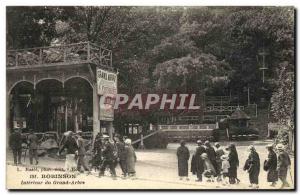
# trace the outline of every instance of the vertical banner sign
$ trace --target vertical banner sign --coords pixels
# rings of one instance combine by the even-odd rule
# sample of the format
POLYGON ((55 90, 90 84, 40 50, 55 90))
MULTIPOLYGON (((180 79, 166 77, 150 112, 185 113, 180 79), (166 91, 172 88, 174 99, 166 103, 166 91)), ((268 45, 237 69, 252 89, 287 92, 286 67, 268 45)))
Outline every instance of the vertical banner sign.
POLYGON ((100 111, 99 120, 109 121, 113 121, 114 117, 114 104, 115 98, 117 94, 117 74, 104 70, 97 68, 97 92, 100 97, 100 103, 99 101, 100 111))

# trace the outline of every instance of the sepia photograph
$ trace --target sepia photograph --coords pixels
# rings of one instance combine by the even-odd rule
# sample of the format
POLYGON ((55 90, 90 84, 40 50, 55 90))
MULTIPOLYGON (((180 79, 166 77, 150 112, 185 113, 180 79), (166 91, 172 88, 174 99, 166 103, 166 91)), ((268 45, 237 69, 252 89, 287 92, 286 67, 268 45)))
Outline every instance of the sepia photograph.
POLYGON ((295 89, 296 59, 295 55, 296 25, 296 8, 290 6, 89 6, 6 6, 5 48, 6 82, 6 143, 6 189, 11 190, 143 190, 250 191, 296 191, 296 135, 295 130, 296 94, 295 89))

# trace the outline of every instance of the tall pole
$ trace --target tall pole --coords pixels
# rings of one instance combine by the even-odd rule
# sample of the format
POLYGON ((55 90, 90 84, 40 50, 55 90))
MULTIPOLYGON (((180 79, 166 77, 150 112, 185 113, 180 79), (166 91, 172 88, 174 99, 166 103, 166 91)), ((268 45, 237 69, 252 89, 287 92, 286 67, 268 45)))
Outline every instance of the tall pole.
POLYGON ((264 70, 265 66, 265 52, 263 47, 263 57, 262 55, 263 59, 263 65, 262 69, 263 67, 262 72, 262 78, 263 84, 265 80, 264 76, 265 78, 264 74, 265 68, 264 70))
POLYGON ((265 82, 265 71, 268 69, 265 65, 265 58, 267 54, 265 51, 264 47, 263 46, 263 51, 258 54, 261 56, 262 56, 262 66, 263 67, 259 68, 262 72, 262 81, 264 85, 265 82))
POLYGON ((248 107, 250 104, 250 90, 248 86, 247 90, 248 94, 248 107))
POLYGON ((68 116, 68 112, 67 114, 68 110, 67 105, 67 101, 66 99, 65 108, 65 132, 69 131, 68 130, 68 120, 67 122, 68 116))

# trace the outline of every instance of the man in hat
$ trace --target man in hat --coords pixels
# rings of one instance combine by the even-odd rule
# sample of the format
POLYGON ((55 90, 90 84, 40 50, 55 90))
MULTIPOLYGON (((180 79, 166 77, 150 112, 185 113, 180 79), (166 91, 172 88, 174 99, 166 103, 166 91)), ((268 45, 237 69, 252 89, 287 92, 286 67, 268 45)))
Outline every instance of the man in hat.
POLYGON ((86 153, 84 142, 84 139, 82 137, 82 131, 78 131, 77 133, 77 137, 78 153, 77 169, 80 173, 81 171, 81 167, 83 167, 86 172, 87 170, 87 174, 90 174, 90 170, 89 167, 88 167, 84 157, 85 157, 86 153))
POLYGON ((202 158, 201 157, 202 154, 205 153, 205 148, 201 140, 198 140, 197 143, 198 147, 197 145, 196 150, 192 158, 191 165, 191 172, 197 176, 197 180, 195 181, 202 182, 202 175, 204 171, 204 162, 202 158))
POLYGON ((267 181, 270 182, 271 182, 271 186, 273 187, 275 186, 278 179, 277 164, 277 156, 273 149, 273 144, 269 144, 268 146, 267 144, 268 155, 267 159, 264 162, 264 170, 268 172, 267 177, 267 181))
POLYGON ((185 146, 185 141, 183 140, 181 140, 180 145, 181 146, 177 148, 177 152, 178 166, 178 174, 181 181, 185 176, 187 181, 188 179, 189 181, 188 174, 188 162, 190 155, 189 149, 185 146))
MULTIPOLYGON (((115 134, 114 136, 115 146, 117 150, 117 161, 118 163, 119 162, 121 170, 122 170, 122 174, 125 178, 127 176, 126 165, 126 159, 125 148, 125 144, 122 140, 121 142, 120 136, 119 134, 115 134)), ((117 165, 117 164, 116 162, 116 167, 117 165)))
POLYGON ((284 150, 284 145, 282 144, 277 144, 276 149, 277 147, 278 153, 278 157, 277 166, 278 176, 282 183, 282 184, 281 188, 288 187, 290 186, 288 182, 287 181, 287 174, 288 170, 290 167, 291 163, 290 158, 287 152, 285 151, 284 150))
POLYGON ((248 148, 248 149, 250 152, 248 158, 245 163, 244 170, 248 172, 249 174, 250 186, 248 187, 253 187, 257 189, 259 188, 258 182, 259 183, 258 179, 260 171, 260 159, 258 154, 256 151, 255 147, 252 145, 251 144, 248 148))
POLYGON ((22 162, 21 164, 22 147, 22 136, 20 131, 21 130, 16 128, 12 134, 10 135, 9 142, 10 148, 12 149, 14 160, 14 165, 20 164, 21 166, 22 162))
POLYGON ((31 166, 33 163, 33 158, 35 159, 36 163, 37 166, 38 162, 38 155, 37 151, 38 147, 38 139, 37 135, 34 134, 33 129, 30 129, 29 134, 27 140, 27 141, 29 148, 29 156, 31 166))
POLYGON ((93 151, 92 167, 94 167, 96 171, 97 170, 99 169, 102 161, 102 146, 103 148, 102 139, 102 135, 103 137, 102 133, 99 132, 96 136, 95 139, 93 148, 92 153, 93 151))
POLYGON ((216 157, 216 162, 217 166, 216 170, 217 169, 219 173, 218 172, 218 177, 217 181, 221 181, 221 176, 220 172, 222 168, 222 164, 221 155, 222 157, 225 153, 223 149, 221 148, 219 143, 217 141, 215 144, 216 151, 215 149, 216 157))
POLYGON ((104 172, 107 166, 108 168, 109 166, 110 171, 112 175, 113 179, 116 179, 116 174, 114 161, 114 157, 113 152, 114 148, 113 148, 114 146, 109 142, 109 138, 111 138, 107 135, 103 135, 104 144, 102 153, 103 157, 103 160, 100 168, 99 177, 104 176, 104 172))

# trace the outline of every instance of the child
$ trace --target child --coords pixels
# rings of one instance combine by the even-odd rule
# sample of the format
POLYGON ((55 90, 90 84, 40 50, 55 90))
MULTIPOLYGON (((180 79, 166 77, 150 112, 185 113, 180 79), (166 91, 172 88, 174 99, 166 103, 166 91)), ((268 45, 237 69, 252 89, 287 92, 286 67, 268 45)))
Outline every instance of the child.
POLYGON ((228 170, 230 167, 229 160, 228 162, 228 157, 227 155, 223 155, 221 156, 222 164, 221 169, 221 173, 223 177, 223 185, 227 185, 228 183, 227 179, 225 178, 228 177, 229 179, 228 174, 228 170))

